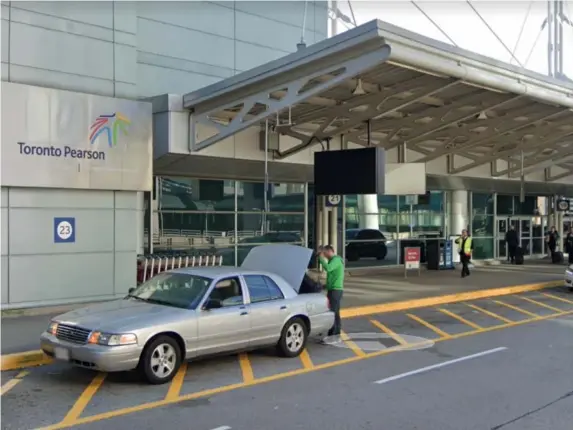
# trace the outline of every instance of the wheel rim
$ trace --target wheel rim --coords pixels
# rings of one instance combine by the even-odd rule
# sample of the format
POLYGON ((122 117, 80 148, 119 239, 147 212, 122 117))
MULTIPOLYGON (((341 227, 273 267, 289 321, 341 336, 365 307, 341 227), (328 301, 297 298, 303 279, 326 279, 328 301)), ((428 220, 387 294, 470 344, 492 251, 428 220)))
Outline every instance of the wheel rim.
POLYGON ((304 341, 305 334, 304 329, 300 323, 293 323, 288 327, 286 335, 286 346, 290 352, 298 352, 302 348, 304 341))
POLYGON ((167 377, 174 371, 176 363, 176 352, 174 348, 169 344, 165 343, 161 344, 155 348, 151 356, 151 370, 154 375, 159 378, 163 378, 167 377))

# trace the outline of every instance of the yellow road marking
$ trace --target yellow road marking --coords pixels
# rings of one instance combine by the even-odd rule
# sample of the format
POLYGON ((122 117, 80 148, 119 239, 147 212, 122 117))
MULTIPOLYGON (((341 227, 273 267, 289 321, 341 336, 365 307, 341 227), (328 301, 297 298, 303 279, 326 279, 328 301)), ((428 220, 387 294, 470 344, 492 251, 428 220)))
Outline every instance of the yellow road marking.
POLYGON ((520 297, 522 299, 527 301, 533 304, 546 308, 559 313, 563 311, 563 310, 546 304, 530 298, 521 296, 517 296, 520 297))
MULTIPOLYGON (((181 402, 200 398, 222 393, 249 386, 258 385, 316 371, 356 362, 401 351, 399 348, 391 348, 373 352, 360 356, 355 356, 340 360, 317 365, 310 369, 303 368, 254 380, 252 384, 238 383, 201 391, 184 395, 172 400, 162 400, 116 410, 78 419, 76 422, 69 423, 60 422, 37 430, 57 430, 88 423, 96 422, 107 419, 181 402)), ((512 327, 519 326, 538 321, 552 319, 561 316, 573 314, 573 311, 565 311, 558 314, 553 314, 480 329, 482 330, 469 331, 452 335, 447 338, 443 338, 433 339, 434 342, 457 339, 512 327)), ((427 341, 410 344, 413 347, 427 345, 427 341)))
POLYGON ((557 296, 547 293, 540 293, 547 297, 552 298, 556 300, 558 300, 569 304, 573 304, 573 301, 557 296))
POLYGON ((254 380, 254 376, 252 367, 249 359, 247 353, 243 353, 239 354, 239 361, 242 373, 244 383, 247 384, 251 384, 254 380))
POLYGON ((341 318, 349 318, 389 312, 401 311, 411 309, 426 307, 430 307, 450 303, 467 301, 500 296, 509 295, 538 290, 562 285, 562 281, 547 282, 514 286, 510 287, 488 289, 434 297, 397 302, 374 305, 370 305, 343 309, 341 311, 341 318))
POLYGON ((344 331, 341 331, 341 336, 340 334, 341 339, 347 346, 350 349, 354 352, 356 356, 363 357, 366 355, 364 351, 355 344, 344 331))
MULTIPOLYGON (((429 307, 451 303, 515 294, 543 289, 562 285, 563 281, 553 281, 548 282, 522 285, 461 293, 427 298, 396 302, 347 308, 341 310, 341 318, 351 318, 376 314, 407 310, 425 307, 429 307)), ((14 370, 48 364, 54 361, 45 355, 41 350, 20 353, 1 356, 1 371, 14 370)), ((567 303, 573 304, 573 301, 546 294, 548 296, 567 303)))
POLYGON ((171 383, 167 394, 165 398, 167 400, 171 400, 177 398, 179 395, 186 375, 187 369, 187 362, 183 361, 177 373, 173 379, 171 383))
POLYGON ((501 305, 521 313, 532 317, 535 317, 539 316, 539 315, 529 311, 523 309, 517 306, 513 305, 497 300, 493 300, 494 303, 501 305))
POLYGON ((377 320, 375 320, 371 319, 370 322, 374 325, 392 338, 401 345, 405 346, 406 345, 408 344, 401 336, 397 334, 389 328, 377 320))
POLYGON ((314 367, 314 365, 311 359, 307 350, 305 348, 300 355, 300 359, 304 368, 306 369, 310 369, 314 367))
POLYGON ((22 378, 23 378, 30 373, 27 371, 21 371, 12 379, 0 387, 0 396, 2 396, 12 389, 13 388, 19 383, 21 382, 22 378))
POLYGON ((103 383, 105 379, 106 375, 105 373, 98 373, 93 379, 88 386, 83 392, 75 403, 62 421, 61 424, 65 426, 69 426, 76 422, 80 417, 83 412, 91 400, 103 383))
POLYGON ((492 317, 509 324, 514 323, 514 321, 510 320, 509 319, 490 311, 482 308, 476 305, 470 304, 465 304, 468 306, 474 309, 492 317))
POLYGON ((444 338, 449 338, 452 336, 449 334, 432 324, 415 315, 411 314, 406 314, 408 317, 418 322, 439 335, 444 338))
POLYGON ((48 364, 52 362, 52 359, 44 354, 41 350, 10 354, 1 356, 1 371, 16 370, 23 368, 31 367, 48 364))
POLYGON ((473 328, 479 330, 483 328, 477 324, 470 321, 446 309, 440 308, 439 311, 473 328))

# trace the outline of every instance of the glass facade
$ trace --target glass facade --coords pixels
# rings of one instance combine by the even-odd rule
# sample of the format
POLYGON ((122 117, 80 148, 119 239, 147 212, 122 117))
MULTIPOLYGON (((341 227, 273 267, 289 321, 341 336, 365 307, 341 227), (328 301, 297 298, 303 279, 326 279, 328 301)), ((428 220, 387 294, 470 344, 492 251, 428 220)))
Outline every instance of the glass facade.
POLYGON ((266 191, 264 183, 243 181, 195 179, 180 177, 157 177, 155 184, 153 207, 154 252, 159 253, 169 253, 182 252, 192 255, 210 256, 214 255, 222 257, 224 266, 240 264, 253 246, 268 243, 287 243, 301 245, 305 244, 304 236, 305 214, 305 184, 270 183, 266 191))
MULTIPOLYGON (((314 247, 316 243, 316 201, 312 184, 296 183, 270 183, 266 190, 263 182, 187 178, 183 177, 156 177, 152 201, 147 203, 147 215, 152 209, 153 252, 162 254, 177 253, 201 256, 220 256, 224 265, 239 265, 253 246, 270 243, 284 243, 314 247)), ((345 196, 344 203, 335 208, 337 212, 337 249, 341 255, 343 247, 349 268, 402 264, 404 246, 421 246, 423 263, 425 259, 425 247, 428 240, 443 238, 451 221, 447 205, 448 193, 443 191, 431 191, 422 196, 345 196)), ((518 196, 470 192, 468 212, 469 224, 474 241, 474 259, 506 258, 505 233, 511 225, 518 229, 526 255, 542 254, 546 252, 543 237, 548 228, 547 205, 544 197, 527 196, 522 204, 518 196)), ((568 217, 564 222, 568 228, 570 221, 568 217)))

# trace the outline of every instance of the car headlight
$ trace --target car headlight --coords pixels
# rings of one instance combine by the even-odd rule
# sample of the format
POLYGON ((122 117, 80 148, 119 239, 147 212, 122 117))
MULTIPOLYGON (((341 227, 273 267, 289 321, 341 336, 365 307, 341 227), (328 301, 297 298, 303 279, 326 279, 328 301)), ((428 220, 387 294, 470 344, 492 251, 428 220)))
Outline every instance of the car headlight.
POLYGON ((99 345, 110 346, 129 345, 137 343, 137 335, 128 333, 126 334, 115 334, 96 331, 93 331, 90 335, 88 339, 88 344, 97 344, 99 345))
POLYGON ((52 335, 54 335, 54 337, 57 333, 58 323, 53 321, 51 321, 46 331, 52 335))

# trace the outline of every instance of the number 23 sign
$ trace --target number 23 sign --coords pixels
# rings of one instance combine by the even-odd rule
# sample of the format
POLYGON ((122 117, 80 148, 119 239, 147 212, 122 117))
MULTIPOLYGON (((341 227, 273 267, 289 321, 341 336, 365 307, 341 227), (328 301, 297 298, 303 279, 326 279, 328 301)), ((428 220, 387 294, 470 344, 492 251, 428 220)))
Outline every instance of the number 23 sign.
POLYGON ((56 217, 53 224, 54 232, 54 243, 75 243, 75 218, 69 217, 56 217))

